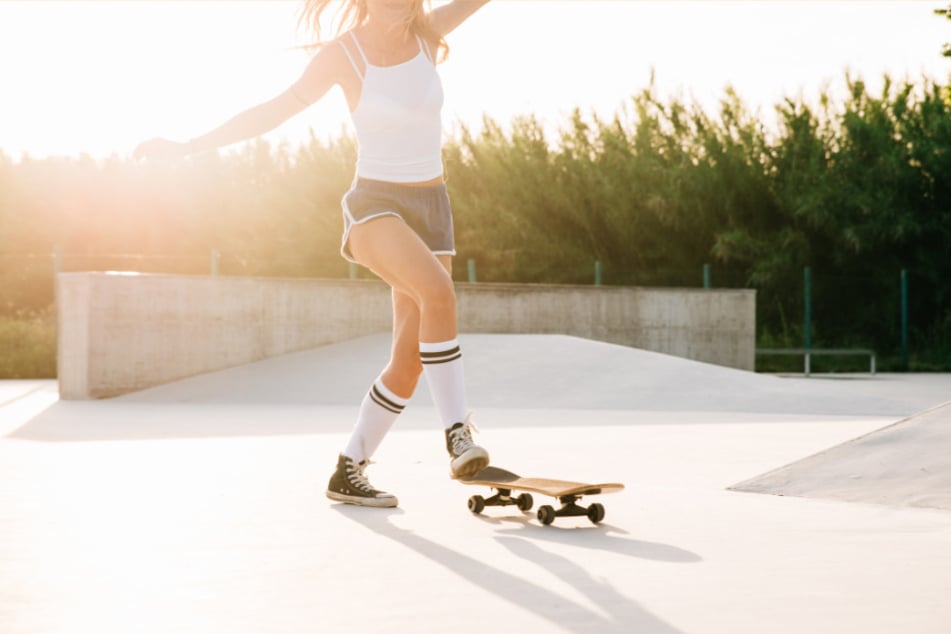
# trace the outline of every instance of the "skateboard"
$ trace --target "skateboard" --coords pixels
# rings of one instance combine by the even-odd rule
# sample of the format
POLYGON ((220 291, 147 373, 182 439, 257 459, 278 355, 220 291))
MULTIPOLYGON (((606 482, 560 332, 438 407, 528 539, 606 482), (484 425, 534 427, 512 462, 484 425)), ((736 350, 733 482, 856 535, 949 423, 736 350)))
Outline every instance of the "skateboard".
POLYGON ((624 489, 624 485, 619 483, 602 483, 596 484, 541 478, 524 478, 512 472, 500 468, 489 466, 475 475, 457 479, 464 484, 490 487, 497 492, 488 498, 478 495, 471 496, 468 501, 468 508, 474 514, 480 514, 486 506, 503 506, 516 505, 522 511, 530 511, 534 503, 531 493, 553 497, 559 500, 561 507, 557 509, 549 505, 542 505, 537 512, 537 518, 544 525, 550 525, 557 517, 586 516, 592 523, 597 524, 605 518, 604 506, 594 503, 586 507, 577 503, 582 496, 617 492, 624 489), (518 496, 513 497, 513 491, 523 491, 518 496))

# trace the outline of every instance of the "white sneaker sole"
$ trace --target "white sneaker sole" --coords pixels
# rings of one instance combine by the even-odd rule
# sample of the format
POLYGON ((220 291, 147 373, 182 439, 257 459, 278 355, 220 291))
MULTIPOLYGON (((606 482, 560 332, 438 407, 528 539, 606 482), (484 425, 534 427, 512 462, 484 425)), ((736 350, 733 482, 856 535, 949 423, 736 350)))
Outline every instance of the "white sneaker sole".
POLYGON ((362 506, 380 508, 396 507, 398 503, 396 496, 390 495, 372 498, 347 495, 328 490, 325 495, 332 500, 345 503, 362 506))
POLYGON ((458 457, 451 461, 451 467, 452 477, 457 478, 469 477, 476 474, 486 468, 489 464, 489 456, 487 451, 480 447, 473 447, 458 457))

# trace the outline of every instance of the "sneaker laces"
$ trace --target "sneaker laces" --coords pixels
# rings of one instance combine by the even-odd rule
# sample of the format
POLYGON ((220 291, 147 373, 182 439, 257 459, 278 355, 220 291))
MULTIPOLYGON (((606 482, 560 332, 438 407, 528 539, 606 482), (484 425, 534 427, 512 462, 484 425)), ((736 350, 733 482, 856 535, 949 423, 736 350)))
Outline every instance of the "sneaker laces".
POLYGON ((450 437, 453 453, 457 456, 472 448, 475 444, 472 438, 472 431, 478 432, 480 431, 472 420, 472 411, 467 416, 462 426, 450 432, 450 437))
POLYGON ((367 493, 372 493, 374 490, 363 471, 371 464, 368 460, 361 463, 356 463, 352 461, 347 461, 347 478, 351 485, 367 493))

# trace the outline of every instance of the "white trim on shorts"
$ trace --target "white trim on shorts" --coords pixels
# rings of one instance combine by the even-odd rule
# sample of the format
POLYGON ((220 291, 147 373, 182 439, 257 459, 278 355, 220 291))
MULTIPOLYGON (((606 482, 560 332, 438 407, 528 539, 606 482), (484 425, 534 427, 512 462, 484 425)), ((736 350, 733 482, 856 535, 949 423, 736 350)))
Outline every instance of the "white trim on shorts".
MULTIPOLYGON (((340 255, 346 260, 355 264, 360 264, 359 262, 348 255, 345 248, 348 241, 350 232, 353 226, 361 225, 371 220, 387 216, 392 216, 399 219, 409 228, 411 228, 409 224, 398 211, 386 211, 377 213, 364 218, 359 221, 355 220, 346 201, 346 195, 341 201, 344 213, 346 215, 348 222, 344 230, 341 242, 340 255)), ((442 250, 437 251, 431 250, 434 255, 445 255, 456 256, 456 249, 448 251, 442 250)))
POLYGON ((344 230, 341 242, 340 253, 343 258, 348 261, 357 264, 361 264, 346 252, 346 246, 349 239, 350 231, 354 226, 363 224, 371 220, 387 216, 393 216, 398 218, 408 226, 405 220, 398 212, 392 211, 381 212, 364 218, 359 221, 354 219, 344 198, 342 202, 343 209, 348 221, 344 230))
MULTIPOLYGON (((383 212, 370 216, 359 221, 355 221, 349 211, 346 205, 344 204, 346 214, 350 222, 344 231, 341 243, 340 253, 343 258, 348 261, 359 265, 360 263, 348 255, 345 250, 345 246, 349 238, 350 230, 354 226, 363 224, 370 220, 386 216, 393 216, 398 218, 408 226, 405 220, 399 213, 391 211, 383 212)), ((443 255, 456 256, 457 252, 455 249, 449 251, 441 250, 430 251, 435 255, 443 255)))

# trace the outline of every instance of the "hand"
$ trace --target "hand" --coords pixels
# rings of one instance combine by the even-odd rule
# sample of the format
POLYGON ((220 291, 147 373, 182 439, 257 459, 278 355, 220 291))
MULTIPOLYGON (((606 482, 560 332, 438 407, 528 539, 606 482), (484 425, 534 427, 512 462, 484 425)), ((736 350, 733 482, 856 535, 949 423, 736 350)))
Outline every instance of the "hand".
POLYGON ((190 144, 170 141, 162 138, 153 138, 142 143, 134 150, 133 157, 138 160, 144 159, 149 160, 177 160, 182 158, 190 153, 190 144))

